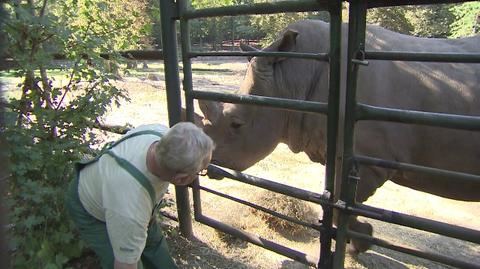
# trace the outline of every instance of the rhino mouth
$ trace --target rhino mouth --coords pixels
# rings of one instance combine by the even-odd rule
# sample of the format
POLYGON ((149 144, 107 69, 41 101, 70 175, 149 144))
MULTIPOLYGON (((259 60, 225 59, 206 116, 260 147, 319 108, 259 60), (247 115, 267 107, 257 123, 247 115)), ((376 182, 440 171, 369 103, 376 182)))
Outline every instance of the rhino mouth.
POLYGON ((246 169, 238 169, 241 168, 236 163, 232 163, 218 160, 216 159, 212 159, 211 161, 211 165, 212 164, 222 167, 238 171, 242 171, 246 169))

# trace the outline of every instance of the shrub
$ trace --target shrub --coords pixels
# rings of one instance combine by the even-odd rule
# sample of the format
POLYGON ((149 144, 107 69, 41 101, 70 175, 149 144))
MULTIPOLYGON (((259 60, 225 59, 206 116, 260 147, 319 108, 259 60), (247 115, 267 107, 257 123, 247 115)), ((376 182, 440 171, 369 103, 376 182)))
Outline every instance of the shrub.
MULTIPOLYGON (((68 184, 73 177, 73 162, 85 156, 94 154, 92 147, 98 143, 93 127, 113 103, 118 105, 122 99, 128 99, 124 91, 116 87, 111 81, 113 76, 107 72, 104 59, 100 58, 99 52, 103 50, 109 51, 109 44, 106 39, 111 35, 112 26, 93 18, 89 9, 95 7, 95 1, 82 1, 83 6, 76 8, 75 4, 81 1, 63 1, 51 9, 46 8, 48 1, 12 1, 6 6, 9 16, 6 22, 6 31, 8 43, 7 53, 18 63, 18 69, 13 73, 23 81, 17 87, 19 96, 5 101, 8 108, 2 130, 9 145, 8 154, 10 161, 10 174, 7 180, 7 189, 5 195, 5 203, 9 212, 8 219, 9 223, 7 233, 13 268, 63 268, 67 261, 80 255, 84 247, 73 231, 72 226, 63 205, 63 197, 68 184), (55 54, 65 54, 67 64, 55 72, 63 76, 63 83, 57 81, 58 77, 52 75, 51 63, 55 54)), ((109 63, 115 65, 117 59, 114 54, 109 63)))

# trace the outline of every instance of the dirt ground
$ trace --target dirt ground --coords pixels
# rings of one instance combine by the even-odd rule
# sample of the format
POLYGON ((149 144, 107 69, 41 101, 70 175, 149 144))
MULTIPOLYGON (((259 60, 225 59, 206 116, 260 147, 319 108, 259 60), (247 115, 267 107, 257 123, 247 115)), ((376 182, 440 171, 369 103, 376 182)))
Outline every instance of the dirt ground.
MULTIPOLYGON (((194 237, 185 238, 179 234, 177 222, 165 219, 163 224, 173 256, 180 268, 200 268, 293 269, 309 267, 272 252, 223 234, 210 227, 194 221, 193 225, 194 237)), ((470 203, 451 200, 411 190, 387 181, 366 203, 370 205, 480 230, 480 203, 470 203)), ((133 71, 117 83, 128 90, 132 101, 110 111, 104 122, 113 125, 130 124, 134 126, 151 123, 159 123, 168 124, 163 68, 162 63, 149 63, 149 68, 133 71)), ((253 210, 223 198, 202 192, 201 197, 203 214, 254 234, 317 257, 319 253, 318 233, 293 227, 287 227, 283 229, 273 228, 269 219, 262 216, 253 210)), ((305 154, 293 154, 285 144, 280 144, 272 154, 244 172, 245 173, 308 190, 321 193, 323 188, 324 169, 322 165, 311 162, 305 154)), ((480 265, 480 246, 470 243, 373 220, 368 220, 374 227, 375 236, 389 241, 462 259, 480 265)), ((247 63, 246 60, 238 58, 232 59, 217 58, 193 62, 193 79, 195 89, 225 91, 235 90, 243 78, 247 63)), ((287 207, 297 207, 309 213, 303 216, 308 221, 313 221, 321 215, 321 207, 306 203, 283 205, 283 197, 273 202, 267 198, 272 197, 272 193, 228 179, 218 181, 206 177, 200 179, 201 185, 259 204, 269 201, 266 207, 275 206, 279 209, 291 210, 287 207)), ((372 249, 355 257, 346 255, 345 268, 390 268, 394 269, 417 268, 451 268, 440 264, 378 247, 372 249)), ((74 263, 74 268, 99 268, 98 263, 92 254, 88 254, 74 263)), ((165 198, 174 200, 174 188, 172 187, 165 198)), ((162 209, 175 215, 175 205, 162 209)), ((115 135, 105 135, 105 140, 113 140, 115 135)))
MULTIPOLYGON (((198 222, 193 222, 194 237, 188 239, 181 236, 178 231, 177 223, 165 220, 165 229, 172 253, 180 268, 307 268, 309 267, 269 251, 226 235, 198 222)), ((476 229, 480 230, 480 203, 471 203, 455 201, 411 190, 387 181, 366 204, 476 229)), ((251 233, 317 257, 319 253, 318 234, 308 230, 292 235, 292 230, 299 229, 290 227, 283 230, 273 229, 265 219, 251 209, 220 197, 201 192, 202 208, 204 214, 238 228, 245 229, 251 233)), ((314 192, 321 192, 323 188, 324 166, 311 162, 305 154, 293 154, 285 144, 280 144, 272 154, 244 172, 314 192)), ((136 77, 130 77, 119 83, 129 89, 132 102, 117 110, 112 111, 105 121, 111 124, 122 124, 127 122, 135 126, 146 123, 157 122, 167 123, 167 117, 163 77, 159 74, 158 81, 147 80, 141 73, 136 77)), ((393 242, 460 258, 471 263, 480 264, 480 246, 445 237, 373 220, 367 220, 374 226, 375 236, 393 242)), ((218 59, 197 61, 193 65, 193 74, 194 88, 204 90, 227 91, 235 90, 243 78, 247 63, 244 59, 218 59)), ((451 268, 443 265, 375 246, 370 250, 355 257, 348 255, 345 262, 346 268, 391 268, 395 269, 414 268, 451 268)), ((272 193, 228 179, 217 181, 207 177, 200 180, 201 184, 221 192, 252 202, 262 204, 272 193)), ((316 205, 304 203, 301 206, 313 212, 308 219, 313 220, 321 215, 321 208, 316 205)), ((175 215, 175 207, 170 207, 163 209, 175 215)), ((170 189, 169 199, 174 199, 174 188, 170 189)))

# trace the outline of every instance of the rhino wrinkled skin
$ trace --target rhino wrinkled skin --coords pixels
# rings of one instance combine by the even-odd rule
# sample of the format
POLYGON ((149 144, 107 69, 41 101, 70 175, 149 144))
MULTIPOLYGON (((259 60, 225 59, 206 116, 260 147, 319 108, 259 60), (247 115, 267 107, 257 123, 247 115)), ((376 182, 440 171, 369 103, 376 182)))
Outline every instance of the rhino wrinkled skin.
MULTIPOLYGON (((279 143, 286 143, 293 152, 305 152, 312 161, 325 164, 326 134, 326 116, 288 111, 251 105, 240 105, 207 101, 199 101, 204 117, 204 130, 217 143, 213 158, 217 164, 233 169, 245 170, 271 153, 279 143)), ((366 104, 394 108, 475 116, 480 116, 480 64, 407 62, 393 61, 371 61, 368 66, 360 66, 357 95, 357 101, 366 104)), ((480 175, 480 133, 442 128, 386 122, 363 121, 356 124, 355 154, 480 175)), ((246 76, 237 93, 326 102, 328 95, 328 63, 309 59, 254 57, 250 61, 246 76)), ((362 202, 372 195, 386 180, 421 191, 453 199, 468 201, 480 201, 480 183, 459 183, 448 179, 402 171, 388 170, 370 166, 358 166, 359 182, 356 200, 362 202)), ((392 32, 377 26, 368 26, 366 50, 398 51, 480 53, 480 36, 454 40, 418 38, 392 32)), ((329 42, 329 25, 323 21, 298 21, 285 29, 278 40, 263 50, 270 51, 328 52, 329 42)), ((360 222, 352 218, 350 224, 352 230, 372 234, 372 228, 369 224, 360 222)), ((346 59, 346 49, 342 48, 342 75, 341 96, 344 96, 346 59)), ((364 251, 369 247, 353 240, 353 251, 364 251)), ((344 25, 342 40, 346 43, 346 25, 344 25)))

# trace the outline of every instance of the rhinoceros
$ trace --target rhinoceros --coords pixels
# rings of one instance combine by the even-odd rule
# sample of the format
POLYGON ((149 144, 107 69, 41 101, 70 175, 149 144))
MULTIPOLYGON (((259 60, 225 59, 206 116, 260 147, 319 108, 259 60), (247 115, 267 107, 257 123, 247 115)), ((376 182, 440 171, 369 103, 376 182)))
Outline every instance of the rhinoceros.
MULTIPOLYGON (((204 130, 216 143, 213 161, 230 169, 243 170, 253 165, 271 153, 279 143, 286 143, 293 152, 305 152, 313 162, 325 163, 326 138, 326 117, 309 113, 295 112, 257 106, 204 101, 198 101, 205 118, 204 130)), ((407 62, 397 61, 370 61, 369 66, 360 66, 358 83, 357 98, 359 102, 371 105, 412 110, 480 116, 480 64, 407 62)), ((354 145, 355 153, 372 157, 480 175, 480 134, 476 132, 387 122, 366 121, 357 124, 354 145)), ((314 101, 327 102, 329 67, 325 62, 308 59, 277 57, 255 57, 250 60, 246 75, 236 94, 265 96, 314 101)), ((366 200, 387 180, 418 190, 449 198, 467 201, 480 201, 480 183, 460 183, 444 178, 434 178, 428 175, 384 169, 371 166, 358 166, 358 174, 360 178, 355 200, 362 202, 366 200)), ((366 43, 367 50, 432 52, 480 53, 480 36, 453 40, 420 38, 396 33, 370 24, 367 28, 366 43)), ((320 21, 306 20, 289 25, 281 34, 278 39, 263 51, 327 52, 329 47, 329 24, 320 21)), ((351 230, 372 234, 372 226, 352 218, 349 224, 351 230)), ((352 240, 351 251, 365 251, 369 246, 352 240)), ((343 41, 342 58, 342 81, 345 81, 346 49, 343 41)), ((342 39, 347 41, 346 28, 344 24, 342 39)), ((343 82, 341 92, 346 87, 343 82)))

